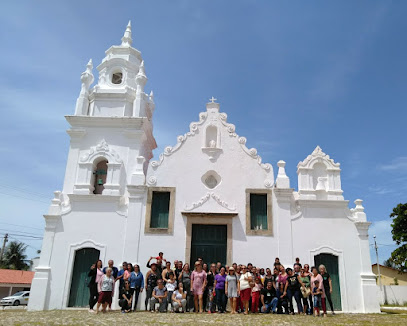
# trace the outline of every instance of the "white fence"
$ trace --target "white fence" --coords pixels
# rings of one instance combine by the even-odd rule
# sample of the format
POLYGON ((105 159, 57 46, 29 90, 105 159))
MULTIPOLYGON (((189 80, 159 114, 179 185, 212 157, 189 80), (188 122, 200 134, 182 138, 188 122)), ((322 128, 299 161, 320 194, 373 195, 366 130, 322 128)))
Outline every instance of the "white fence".
POLYGON ((380 298, 380 304, 389 304, 402 305, 407 302, 407 286, 386 285, 381 288, 378 285, 378 290, 380 298))

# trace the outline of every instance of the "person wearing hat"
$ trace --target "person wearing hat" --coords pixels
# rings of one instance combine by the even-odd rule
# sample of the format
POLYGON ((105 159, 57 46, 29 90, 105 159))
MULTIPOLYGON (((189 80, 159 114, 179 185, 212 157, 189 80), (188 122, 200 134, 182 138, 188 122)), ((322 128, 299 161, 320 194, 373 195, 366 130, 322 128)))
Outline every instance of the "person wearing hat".
MULTIPOLYGON (((149 304, 152 297, 153 291, 154 289, 157 285, 157 281, 162 278, 161 277, 161 273, 157 270, 157 266, 156 262, 151 264, 151 269, 147 272, 145 280, 146 295, 145 304, 146 310, 148 310, 148 302, 149 304)), ((150 310, 152 309, 151 304, 150 305, 150 310)))
POLYGON ((235 314, 236 312, 237 298, 239 297, 238 288, 238 280, 235 271, 236 270, 232 267, 229 268, 229 273, 226 277, 225 288, 225 293, 228 298, 229 298, 231 309, 232 307, 231 314, 235 314))

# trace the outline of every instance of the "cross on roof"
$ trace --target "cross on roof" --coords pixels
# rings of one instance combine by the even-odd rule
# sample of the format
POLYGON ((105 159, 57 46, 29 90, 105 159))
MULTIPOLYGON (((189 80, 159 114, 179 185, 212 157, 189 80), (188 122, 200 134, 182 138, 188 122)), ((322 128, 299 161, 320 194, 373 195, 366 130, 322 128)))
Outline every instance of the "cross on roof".
POLYGON ((212 101, 211 102, 211 103, 215 103, 215 102, 217 99, 212 96, 212 98, 208 100, 212 101))

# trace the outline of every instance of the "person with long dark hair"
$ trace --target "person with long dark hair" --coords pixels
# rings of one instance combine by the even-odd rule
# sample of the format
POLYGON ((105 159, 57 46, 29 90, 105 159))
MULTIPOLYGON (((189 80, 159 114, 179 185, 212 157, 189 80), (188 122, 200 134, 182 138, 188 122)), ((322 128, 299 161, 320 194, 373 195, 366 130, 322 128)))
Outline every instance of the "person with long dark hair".
POLYGON ((193 302, 193 297, 191 291, 191 273, 188 262, 187 264, 186 262, 183 267, 182 271, 179 275, 179 277, 178 281, 183 283, 183 289, 188 292, 187 293, 187 302, 186 311, 190 311, 191 308, 192 310, 193 302))
POLYGON ((143 290, 144 284, 144 278, 142 273, 138 264, 134 264, 134 269, 130 277, 130 285, 132 292, 133 295, 134 293, 134 298, 133 303, 134 301, 133 311, 136 311, 140 292, 144 291, 143 290))
POLYGON ((98 290, 97 283, 102 275, 103 275, 102 266, 102 262, 103 261, 99 260, 94 264, 92 265, 88 274, 90 278, 88 285, 89 290, 90 294, 89 299, 89 309, 90 313, 95 311, 93 309, 98 300, 98 290))
POLYGON ((303 313, 303 308, 301 300, 302 295, 301 292, 301 286, 304 287, 304 285, 300 278, 300 276, 293 273, 293 271, 291 268, 287 268, 286 271, 287 275, 288 275, 286 284, 284 290, 283 296, 287 296, 288 297, 289 309, 291 314, 294 314, 294 310, 292 302, 292 300, 293 296, 297 304, 298 313, 301 314, 303 313))

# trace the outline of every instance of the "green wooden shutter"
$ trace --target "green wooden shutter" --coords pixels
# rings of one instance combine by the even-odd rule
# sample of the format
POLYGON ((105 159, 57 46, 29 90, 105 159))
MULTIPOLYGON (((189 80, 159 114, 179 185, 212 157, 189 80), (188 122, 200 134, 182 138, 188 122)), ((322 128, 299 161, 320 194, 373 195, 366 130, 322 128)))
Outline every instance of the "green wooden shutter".
POLYGON ((259 229, 266 230, 268 229, 267 218, 267 194, 250 194, 250 216, 251 222, 250 220, 252 230, 259 229))
POLYGON ((88 286, 90 279, 88 276, 88 273, 92 264, 94 264, 99 257, 99 250, 92 248, 83 248, 75 252, 75 257, 72 275, 70 293, 68 305, 70 307, 85 307, 88 305, 89 297, 89 290, 88 286))
POLYGON ((151 217, 150 228, 168 228, 169 211, 170 199, 170 192, 153 192, 152 198, 151 213, 151 217))

